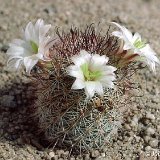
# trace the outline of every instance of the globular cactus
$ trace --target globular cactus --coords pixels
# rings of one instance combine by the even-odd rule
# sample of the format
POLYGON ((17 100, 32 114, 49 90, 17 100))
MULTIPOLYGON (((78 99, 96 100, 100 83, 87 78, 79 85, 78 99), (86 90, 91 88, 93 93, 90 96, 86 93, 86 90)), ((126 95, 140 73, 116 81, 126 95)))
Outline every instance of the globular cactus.
POLYGON ((34 119, 33 124, 38 127, 38 138, 47 140, 52 146, 56 146, 76 151, 83 152, 96 148, 100 149, 110 141, 121 125, 125 109, 127 108, 132 96, 131 90, 136 88, 133 77, 136 71, 144 67, 141 64, 148 66, 154 73, 157 64, 160 65, 160 62, 155 53, 148 43, 142 39, 139 33, 132 34, 128 29, 118 23, 112 22, 115 26, 119 28, 119 31, 114 31, 110 33, 110 28, 104 32, 98 24, 97 30, 94 25, 89 25, 83 30, 75 27, 71 28, 69 32, 61 32, 57 29, 56 36, 51 40, 48 32, 52 25, 44 24, 43 19, 38 19, 35 24, 29 22, 24 31, 22 39, 14 39, 6 53, 10 56, 7 64, 10 69, 19 70, 24 67, 28 75, 31 74, 35 82, 36 96, 35 105, 29 108, 30 114, 34 119))
POLYGON ((94 25, 90 25, 83 30, 76 28, 71 28, 68 33, 62 32, 61 34, 57 29, 57 36, 50 44, 49 55, 52 60, 46 63, 41 62, 36 66, 37 72, 33 74, 36 81, 37 95, 37 99, 34 106, 31 107, 32 116, 37 124, 39 131, 39 135, 44 135, 46 140, 53 146, 58 146, 80 152, 84 152, 93 149, 99 149, 108 144, 121 126, 123 117, 122 115, 124 110, 121 108, 125 108, 127 104, 127 91, 132 89, 132 83, 131 82, 132 76, 139 67, 133 63, 121 66, 121 61, 126 51, 121 50, 121 46, 119 40, 115 37, 110 35, 110 29, 105 33, 101 33, 100 31, 96 31, 94 25), (67 74, 66 69, 72 62, 70 58, 74 55, 78 55, 81 50, 84 50, 90 53, 95 53, 101 55, 106 55, 109 59, 109 64, 113 66, 117 67, 116 75, 115 88, 113 89, 104 89, 104 98, 96 94, 90 99, 87 99, 83 89, 79 90, 73 90, 71 87, 75 79, 67 74))

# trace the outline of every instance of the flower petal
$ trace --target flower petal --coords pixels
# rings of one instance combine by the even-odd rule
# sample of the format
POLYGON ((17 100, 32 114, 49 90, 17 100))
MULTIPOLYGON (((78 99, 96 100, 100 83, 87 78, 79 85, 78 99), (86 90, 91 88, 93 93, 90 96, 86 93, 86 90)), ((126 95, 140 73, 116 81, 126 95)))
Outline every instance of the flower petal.
POLYGON ((79 55, 76 55, 71 58, 72 61, 75 65, 80 66, 85 63, 88 63, 90 61, 91 57, 91 56, 87 51, 83 50, 81 50, 79 55))
POLYGON ((123 39, 123 35, 122 32, 118 31, 114 31, 113 33, 112 31, 112 35, 117 37, 121 39, 123 39))
POLYGON ((22 63, 23 58, 21 57, 13 57, 9 59, 7 63, 7 66, 9 70, 11 70, 15 71, 19 69, 22 63))
POLYGON ((114 83, 111 81, 107 81, 103 80, 105 81, 100 81, 105 88, 114 88, 114 83))
POLYGON ((80 79, 76 79, 72 86, 72 89, 82 89, 86 86, 85 85, 84 81, 80 79))
POLYGON ((72 87, 72 89, 80 89, 84 88, 88 99, 93 97, 95 92, 101 96, 103 96, 103 87, 111 88, 115 86, 114 85, 112 81, 116 79, 115 76, 114 71, 118 70, 115 67, 106 65, 107 61, 108 63, 109 58, 104 55, 93 54, 89 54, 89 53, 85 51, 81 51, 80 55, 77 56, 73 56, 72 59, 74 61, 75 65, 73 65, 69 66, 67 70, 69 75, 77 78, 75 82, 72 87), (82 64, 84 65, 79 65, 82 64))
POLYGON ((124 43, 123 49, 126 50, 133 49, 134 48, 132 44, 130 43, 124 43))
MULTIPOLYGON (((108 75, 110 74, 104 76, 99 79, 98 78, 99 82, 101 82, 103 84, 107 84, 105 83, 109 84, 109 82, 111 82, 115 80, 116 80, 115 76, 112 72, 112 74, 108 75)), ((107 85, 107 87, 108 87, 108 86, 107 85)), ((109 86, 109 88, 110 88, 110 87, 109 86)), ((111 88, 112 88, 112 87, 111 86, 111 88)))
POLYGON ((84 80, 84 76, 81 70, 78 66, 74 66, 72 65, 67 68, 68 75, 72 76, 76 78, 78 78, 82 80, 84 80))
POLYGON ((108 63, 109 58, 105 56, 106 55, 101 56, 97 54, 94 54, 91 59, 91 62, 89 63, 93 63, 90 65, 96 65, 97 66, 101 65, 101 66, 106 64, 107 63, 108 63))
POLYGON ((147 57, 150 58, 150 56, 155 55, 156 55, 155 51, 151 48, 149 44, 145 44, 147 45, 139 50, 147 57))
POLYGON ((11 56, 17 56, 15 55, 19 56, 24 54, 24 48, 19 46, 11 46, 10 44, 10 48, 7 50, 7 54, 11 56))
POLYGON ((26 71, 29 75, 30 73, 32 68, 37 64, 38 60, 38 57, 37 59, 36 55, 32 55, 34 56, 26 57, 24 59, 24 65, 26 69, 26 71))
POLYGON ((43 55, 40 59, 44 60, 45 61, 50 61, 51 59, 49 56, 49 48, 48 44, 50 41, 50 37, 48 36, 44 38, 43 39, 42 45, 41 43, 39 44, 38 53, 42 53, 40 54, 43 55))
POLYGON ((140 50, 141 52, 141 56, 146 58, 143 59, 143 63, 144 62, 150 67, 153 72, 155 72, 155 63, 159 64, 160 66, 160 61, 156 56, 156 54, 153 50, 149 45, 148 43, 145 47, 140 50))
POLYGON ((140 40, 141 42, 141 35, 140 34, 136 32, 133 37, 132 42, 133 44, 136 40, 140 40))
POLYGON ((20 46, 25 43, 25 41, 20 39, 14 39, 11 44, 12 44, 20 46))
POLYGON ((102 66, 101 71, 107 73, 105 74, 112 73, 117 70, 117 68, 112 66, 106 65, 104 66, 102 66))
MULTIPOLYGON (((30 21, 27 25, 25 29, 23 34, 24 34, 23 40, 19 39, 15 39, 11 44, 10 42, 10 47, 7 52, 7 54, 11 56, 9 60, 9 64, 12 59, 17 59, 21 57, 24 63, 25 68, 26 66, 26 70, 29 74, 33 67, 38 61, 39 59, 48 61, 49 59, 50 61, 49 57, 46 56, 46 52, 48 52, 48 48, 46 46, 48 42, 50 37, 46 35, 51 26, 52 25, 45 25, 43 20, 42 19, 38 19, 34 26, 30 21)), ((15 66, 17 69, 17 67, 19 63, 17 62, 15 66)))
POLYGON ((104 94, 103 87, 101 83, 97 81, 96 84, 95 90, 97 93, 98 94, 101 96, 105 95, 104 94))
POLYGON ((35 38, 34 27, 32 23, 33 22, 29 22, 26 27, 24 32, 25 34, 25 39, 28 41, 32 40, 35 41, 35 38))
POLYGON ((21 46, 11 43, 9 44, 10 48, 7 50, 7 54, 11 56, 28 56, 32 54, 32 53, 31 49, 27 48, 28 46, 27 45, 25 46, 26 45, 22 46, 21 44, 21 46))
POLYGON ((94 95, 96 86, 96 82, 92 81, 86 81, 85 84, 86 87, 85 90, 88 98, 92 98, 94 95))
POLYGON ((111 22, 114 24, 122 31, 123 39, 124 37, 125 36, 128 41, 131 42, 132 41, 132 37, 133 37, 131 32, 126 28, 123 26, 122 26, 115 22, 111 22))

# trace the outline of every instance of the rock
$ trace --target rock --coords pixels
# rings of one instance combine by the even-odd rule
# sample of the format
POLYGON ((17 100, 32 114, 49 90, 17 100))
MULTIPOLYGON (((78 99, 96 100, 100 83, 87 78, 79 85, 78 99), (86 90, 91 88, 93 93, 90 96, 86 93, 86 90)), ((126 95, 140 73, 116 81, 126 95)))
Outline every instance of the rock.
POLYGON ((156 148, 158 145, 158 140, 157 139, 153 139, 149 141, 149 145, 154 148, 156 148))
POLYGON ((131 124, 132 127, 136 127, 138 124, 134 121, 132 121, 131 124))
POLYGON ((150 151, 152 148, 150 146, 146 146, 145 149, 145 151, 150 151))
POLYGON ((84 160, 90 160, 90 154, 85 154, 85 156, 84 160))
POLYGON ((105 157, 107 155, 104 153, 105 152, 101 153, 101 157, 105 157))
POLYGON ((136 142, 139 142, 141 138, 141 137, 135 135, 134 137, 135 137, 136 142))
POLYGON ((76 160, 83 160, 83 156, 82 155, 78 155, 76 158, 76 160))
POLYGON ((148 135, 153 135, 155 132, 156 131, 152 128, 150 127, 146 129, 147 136, 148 135))
POLYGON ((95 158, 99 156, 100 154, 98 150, 93 150, 91 154, 92 158, 95 158))
POLYGON ((159 98, 155 97, 153 97, 152 100, 152 102, 158 104, 159 102, 159 98))
POLYGON ((160 133, 160 125, 158 125, 157 128, 159 135, 160 133))
POLYGON ((125 129, 130 130, 131 130, 131 128, 129 124, 125 123, 124 125, 125 129))
POLYGON ((146 143, 148 143, 150 139, 150 136, 145 136, 144 139, 146 143))
POLYGON ((150 120, 146 118, 144 118, 143 122, 142 122, 145 126, 149 124, 150 122, 150 120))
POLYGON ((49 155, 51 158, 55 157, 55 153, 54 152, 50 152, 49 155))
POLYGON ((135 115, 132 120, 131 123, 132 128, 133 127, 137 127, 138 125, 138 117, 135 115))
POLYGON ((64 150, 57 150, 56 153, 59 157, 62 157, 60 156, 64 154, 64 150))
POLYGON ((138 123, 138 118, 136 114, 133 118, 133 121, 136 123, 138 123))
POLYGON ((55 156, 50 159, 52 160, 59 160, 59 159, 58 155, 55 155, 55 156))
POLYGON ((65 160, 68 156, 69 154, 69 151, 65 151, 62 155, 62 156, 65 160))
POLYGON ((155 120, 155 116, 149 112, 147 112, 146 117, 147 118, 151 120, 155 120))

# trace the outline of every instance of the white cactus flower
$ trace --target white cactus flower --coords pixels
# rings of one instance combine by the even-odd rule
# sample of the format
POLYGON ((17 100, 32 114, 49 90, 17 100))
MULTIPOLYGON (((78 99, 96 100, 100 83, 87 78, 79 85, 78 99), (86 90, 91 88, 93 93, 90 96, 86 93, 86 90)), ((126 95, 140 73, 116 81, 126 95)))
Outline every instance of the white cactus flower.
POLYGON ((151 49, 150 45, 146 43, 146 42, 142 40, 140 34, 136 32, 134 35, 126 28, 125 27, 118 24, 119 23, 111 22, 114 24, 120 29, 120 31, 116 31, 112 32, 112 36, 113 35, 122 39, 124 44, 123 47, 124 50, 129 50, 128 54, 136 54, 139 56, 134 57, 135 62, 136 61, 140 61, 149 66, 152 71, 155 72, 155 65, 160 63, 159 59, 156 57, 156 53, 151 49))
POLYGON ((23 32, 23 39, 14 39, 12 43, 9 44, 9 48, 7 52, 7 53, 10 57, 8 61, 8 65, 10 69, 11 68, 17 70, 23 65, 25 66, 27 74, 28 73, 30 73, 31 69, 35 66, 40 59, 43 60, 49 60, 45 54, 46 50, 46 46, 50 38, 50 37, 46 35, 49 30, 51 26, 49 23, 49 25, 45 25, 43 20, 42 19, 38 19, 34 26, 30 21, 27 25, 24 31, 23 32))
POLYGON ((91 98, 94 96, 95 92, 101 96, 103 96, 104 92, 103 89, 106 88, 112 88, 114 87, 114 83, 112 82, 116 79, 115 76, 114 71, 116 71, 116 68, 112 66, 106 65, 107 61, 108 63, 109 58, 105 56, 106 55, 101 56, 97 54, 90 54, 86 51, 85 50, 81 50, 79 55, 76 55, 71 58, 71 59, 74 64, 68 67, 68 74, 71 76, 76 78, 76 79, 72 86, 72 89, 83 89, 83 87, 86 93, 87 97, 87 98, 91 98))

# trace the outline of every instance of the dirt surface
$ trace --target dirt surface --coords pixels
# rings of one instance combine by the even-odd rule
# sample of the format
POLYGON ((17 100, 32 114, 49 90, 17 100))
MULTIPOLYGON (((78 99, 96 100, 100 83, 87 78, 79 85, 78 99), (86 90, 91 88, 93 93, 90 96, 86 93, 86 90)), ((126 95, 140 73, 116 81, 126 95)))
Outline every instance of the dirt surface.
POLYGON ((17 73, 13 73, 7 70, 6 65, 7 57, 5 53, 7 49, 7 44, 14 38, 18 38, 20 35, 20 30, 30 21, 34 21, 38 18, 43 18, 47 23, 51 23, 53 25, 53 29, 58 26, 64 29, 70 28, 71 25, 79 26, 83 26, 87 24, 95 23, 96 24, 100 22, 105 25, 108 25, 107 22, 116 21, 127 26, 127 27, 133 31, 138 31, 151 45, 160 57, 160 26, 160 11, 160 0, 86 0, 18 0, 0 0, 0 160, 39 160, 43 159, 48 160, 61 160, 65 159, 78 160, 82 159, 87 160, 91 159, 104 160, 110 160, 114 159, 118 160, 122 159, 129 160, 134 160, 138 159, 143 160, 152 160, 160 159, 160 87, 160 75, 159 68, 157 68, 157 73, 154 75, 145 69, 139 79, 143 79, 143 96, 136 99, 137 103, 134 107, 134 111, 127 117, 122 129, 113 143, 102 151, 93 151, 83 156, 78 156, 72 155, 68 159, 69 151, 49 148, 44 148, 37 142, 36 138, 33 134, 29 134, 30 126, 25 125, 26 107, 29 103, 29 96, 31 93, 26 85, 29 81, 17 73))

